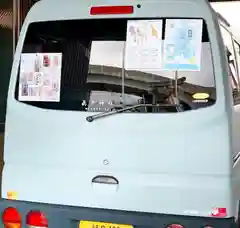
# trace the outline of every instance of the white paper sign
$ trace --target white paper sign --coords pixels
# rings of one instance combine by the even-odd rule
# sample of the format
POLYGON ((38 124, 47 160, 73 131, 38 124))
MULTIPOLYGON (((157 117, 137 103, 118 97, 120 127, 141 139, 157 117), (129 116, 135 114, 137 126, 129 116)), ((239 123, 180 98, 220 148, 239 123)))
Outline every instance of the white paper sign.
POLYGON ((27 54, 21 54, 20 70, 19 89, 18 99, 21 101, 31 101, 54 102, 59 102, 60 100, 61 71, 62 65, 62 53, 31 53, 27 54))
POLYGON ((203 23, 202 19, 167 19, 166 21, 165 38, 164 42, 163 63, 163 70, 180 71, 200 71, 201 55, 202 41, 201 43, 202 37, 202 29, 203 23))
POLYGON ((125 54, 125 70, 157 70, 161 69, 162 63, 162 20, 130 20, 127 24, 127 36, 125 54))

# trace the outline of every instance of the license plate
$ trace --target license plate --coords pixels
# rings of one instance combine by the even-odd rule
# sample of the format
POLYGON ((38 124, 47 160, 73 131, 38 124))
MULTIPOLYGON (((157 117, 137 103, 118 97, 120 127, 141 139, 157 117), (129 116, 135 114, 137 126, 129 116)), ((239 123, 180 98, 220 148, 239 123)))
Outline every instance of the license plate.
POLYGON ((87 221, 80 221, 79 228, 133 228, 133 226, 131 225, 122 224, 108 223, 101 222, 87 221))

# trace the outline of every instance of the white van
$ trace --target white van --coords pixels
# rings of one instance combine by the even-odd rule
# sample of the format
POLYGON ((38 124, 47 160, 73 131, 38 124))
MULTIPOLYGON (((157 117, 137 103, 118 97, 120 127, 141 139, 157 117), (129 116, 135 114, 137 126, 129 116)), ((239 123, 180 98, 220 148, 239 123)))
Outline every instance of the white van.
MULTIPOLYGON (((234 112, 230 73, 218 17, 206 0, 150 0, 117 1, 41 0, 32 7, 25 20, 20 36, 13 64, 8 96, 4 150, 4 165, 2 179, 2 199, 0 205, 2 216, 1 226, 7 227, 92 228, 139 228, 143 227, 180 228, 232 228, 237 226, 239 193, 234 192, 233 184, 237 184, 237 178, 233 174, 233 158, 239 148, 236 136, 233 148, 232 117, 234 112), (172 32, 179 26, 182 32, 176 38, 172 32), (174 44, 174 38, 178 39, 181 44, 179 52, 174 44), (183 26, 189 22, 196 30, 187 29, 183 26), (173 56, 164 56, 168 47, 173 56), (193 53, 192 46, 185 45, 197 44, 193 53)), ((234 91, 234 100, 238 95, 240 82, 236 80, 237 85, 234 91)), ((238 159, 235 155, 234 169, 238 167, 238 159)), ((239 78, 237 70, 234 77, 239 78)), ((238 68, 233 64, 232 70, 238 68)))

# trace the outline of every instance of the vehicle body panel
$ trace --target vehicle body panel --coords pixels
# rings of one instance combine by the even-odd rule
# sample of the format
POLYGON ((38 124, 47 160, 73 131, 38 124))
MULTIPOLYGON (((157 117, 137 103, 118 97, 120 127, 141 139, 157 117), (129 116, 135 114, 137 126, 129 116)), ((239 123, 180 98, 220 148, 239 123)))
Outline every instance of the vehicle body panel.
MULTIPOLYGON (((43 203, 85 207, 104 208, 108 209, 197 216, 209 216, 214 208, 227 208, 228 213, 227 217, 231 217, 235 212, 235 206, 232 202, 231 174, 232 166, 231 141, 229 137, 231 130, 230 122, 232 111, 229 104, 231 102, 230 89, 223 86, 230 80, 221 72, 227 72, 226 58, 221 51, 223 47, 222 40, 217 38, 220 34, 218 23, 210 6, 204 1, 132 1, 131 5, 142 4, 141 8, 136 10, 129 18, 159 17, 179 17, 204 18, 210 32, 211 47, 213 52, 214 73, 216 77, 217 97, 216 104, 208 108, 196 110, 189 112, 169 114, 117 114, 89 124, 85 119, 90 113, 66 111, 45 110, 20 103, 14 99, 14 94, 21 50, 29 23, 39 21, 73 19, 96 18, 88 14, 90 5, 103 5, 101 1, 93 2, 70 0, 66 9, 64 1, 42 0, 33 7, 27 17, 20 36, 13 65, 8 100, 5 140, 4 166, 2 184, 2 197, 6 199, 8 191, 15 191, 18 195, 18 200, 43 203), (99 175, 106 175, 115 177, 120 181, 118 185, 93 184, 92 179, 99 175), (51 10, 57 7, 59 10, 51 10)), ((124 4, 129 4, 129 1, 116 1, 113 5, 124 4)), ((97 18, 108 18, 109 16, 97 16, 97 18)), ((124 17, 117 15, 111 17, 124 17)))

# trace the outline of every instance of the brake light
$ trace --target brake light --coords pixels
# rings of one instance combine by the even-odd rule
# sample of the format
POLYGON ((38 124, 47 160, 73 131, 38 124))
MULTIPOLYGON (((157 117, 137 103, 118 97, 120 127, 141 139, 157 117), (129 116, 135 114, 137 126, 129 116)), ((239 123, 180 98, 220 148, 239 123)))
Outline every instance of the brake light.
POLYGON ((91 15, 101 15, 118 14, 132 14, 134 10, 133 6, 94 6, 96 7, 91 7, 90 12, 91 15))
POLYGON ((2 223, 3 223, 5 228, 21 228, 21 216, 17 209, 12 207, 10 207, 5 209, 2 215, 2 223))
POLYGON ((182 225, 178 224, 170 224, 172 225, 168 225, 167 228, 184 228, 182 225))
POLYGON ((27 214, 26 219, 26 223, 29 227, 33 228, 36 227, 47 228, 48 226, 48 221, 45 215, 40 211, 31 211, 27 214))
POLYGON ((216 208, 212 211, 211 216, 213 217, 217 217, 222 218, 227 216, 227 209, 225 208, 216 208))

